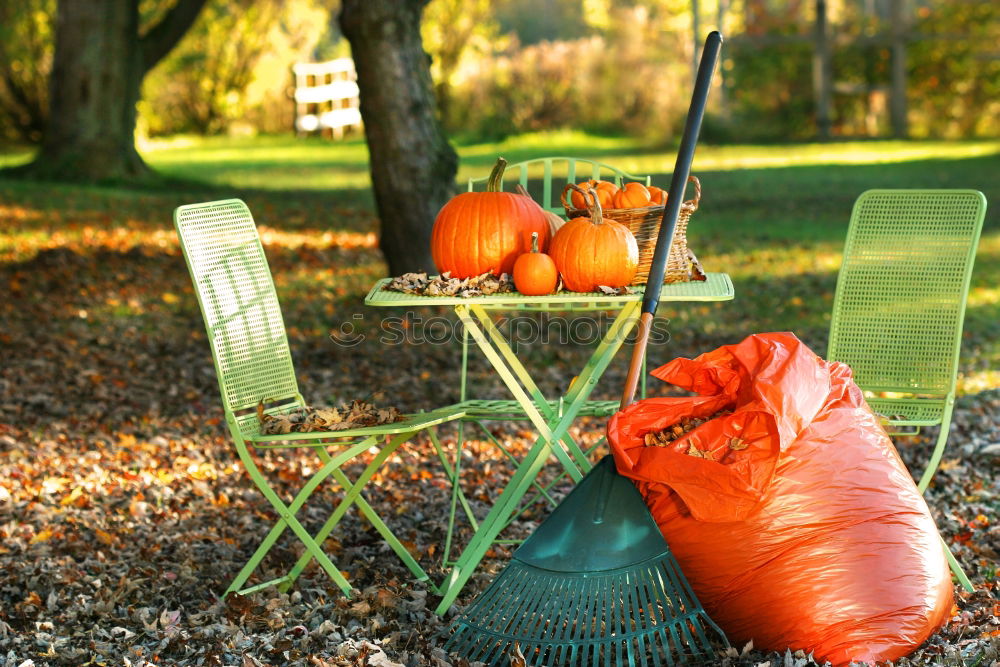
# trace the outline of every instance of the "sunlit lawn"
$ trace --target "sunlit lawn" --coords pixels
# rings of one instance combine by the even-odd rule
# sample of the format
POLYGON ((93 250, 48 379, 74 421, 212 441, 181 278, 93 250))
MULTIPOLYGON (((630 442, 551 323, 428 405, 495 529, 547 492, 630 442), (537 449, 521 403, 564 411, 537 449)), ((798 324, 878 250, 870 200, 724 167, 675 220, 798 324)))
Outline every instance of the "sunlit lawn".
MULTIPOLYGON (((1000 384, 1000 232, 996 210, 1000 200, 1000 141, 956 142, 869 141, 797 145, 751 146, 699 146, 694 168, 703 185, 704 197, 690 229, 689 240, 708 270, 730 272, 738 288, 736 302, 673 312, 675 339, 695 346, 695 339, 734 340, 753 331, 793 329, 822 352, 843 240, 853 200, 865 189, 918 187, 973 188, 984 191, 991 203, 973 277, 962 362, 964 389, 972 391, 1000 384)), ((0 180, 0 262, 22 261, 42 249, 63 247, 125 249, 138 245, 171 246, 170 212, 178 203, 240 195, 251 204, 269 247, 309 247, 321 252, 354 248, 368 249, 364 256, 342 255, 345 265, 325 272, 292 273, 278 278, 294 295, 319 290, 331 298, 356 299, 384 269, 374 253, 376 223, 370 194, 366 147, 360 139, 336 142, 288 137, 210 138, 179 137, 146 142, 142 151, 152 166, 173 179, 202 182, 205 187, 187 184, 144 190, 58 186, 0 180)), ((513 161, 550 155, 593 157, 637 174, 653 174, 654 184, 667 185, 674 158, 671 149, 646 150, 637 140, 562 132, 518 136, 503 142, 460 146, 460 180, 485 175, 498 153, 513 161)), ((8 151, 0 165, 25 161, 29 153, 8 151)), ((320 330, 323 322, 302 323, 320 330)))

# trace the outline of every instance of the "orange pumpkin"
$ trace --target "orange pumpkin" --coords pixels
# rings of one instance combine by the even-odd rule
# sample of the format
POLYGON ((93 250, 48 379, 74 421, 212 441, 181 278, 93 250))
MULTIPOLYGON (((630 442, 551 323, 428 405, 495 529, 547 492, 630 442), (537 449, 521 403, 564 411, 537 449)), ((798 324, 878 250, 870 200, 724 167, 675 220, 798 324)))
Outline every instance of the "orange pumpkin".
POLYGON ((618 222, 603 219, 601 206, 595 189, 590 190, 592 205, 590 211, 591 217, 578 217, 571 220, 559 230, 553 239, 549 253, 555 262, 566 288, 578 292, 594 292, 599 286, 618 287, 629 285, 635 276, 638 265, 638 249, 636 241, 629 229, 618 222))
POLYGON ((551 294, 556 288, 558 280, 558 272, 554 261, 549 255, 539 252, 538 245, 538 232, 532 234, 532 248, 530 252, 520 255, 515 262, 513 270, 513 278, 516 289, 523 294, 537 296, 551 294))
POLYGON ((650 196, 650 201, 652 205, 662 205, 666 203, 666 192, 660 188, 653 186, 649 186, 648 189, 650 196))
POLYGON ((539 233, 539 247, 544 251, 548 246, 551 236, 549 223, 539 207, 527 196, 501 191, 503 172, 507 163, 501 156, 496 162, 484 192, 468 192, 457 195, 444 205, 436 218, 432 232, 431 249, 433 259, 440 273, 450 272, 451 276, 462 279, 489 272, 494 274, 511 273, 516 258, 530 249, 533 231, 539 233))
POLYGON ((592 188, 597 190, 601 206, 607 208, 611 208, 614 196, 618 192, 618 188, 614 183, 606 181, 590 179, 590 180, 580 183, 575 187, 571 184, 567 184, 566 189, 572 189, 571 198, 571 203, 575 209, 587 209, 589 205, 585 192, 592 188))
POLYGON ((650 194, 646 187, 642 184, 637 182, 631 182, 626 184, 615 195, 613 199, 614 208, 622 209, 627 208, 642 208, 650 206, 650 194))

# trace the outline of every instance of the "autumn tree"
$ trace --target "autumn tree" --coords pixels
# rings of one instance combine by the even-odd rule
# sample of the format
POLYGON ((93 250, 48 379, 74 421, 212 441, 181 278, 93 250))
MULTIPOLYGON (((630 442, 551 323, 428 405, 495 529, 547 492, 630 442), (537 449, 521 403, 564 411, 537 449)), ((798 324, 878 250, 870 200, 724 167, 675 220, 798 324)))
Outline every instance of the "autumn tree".
POLYGON ((376 204, 381 222, 380 245, 394 276, 407 271, 434 270, 430 251, 430 239, 433 221, 439 209, 453 195, 458 159, 437 117, 428 57, 422 45, 420 22, 427 0, 343 0, 339 21, 343 33, 351 45, 360 91, 360 104, 370 156, 370 168, 376 204))
POLYGON ((498 25, 493 16, 495 8, 491 0, 435 0, 428 5, 423 17, 422 37, 424 45, 432 60, 431 67, 437 106, 442 122, 453 128, 452 99, 452 82, 461 63, 467 55, 491 52, 498 44, 507 41, 501 38, 498 25))
POLYGON ((51 36, 52 22, 50 14, 55 5, 55 0, 0 0, 0 131, 0 135, 27 142, 38 142, 42 135, 47 115, 47 93, 46 86, 52 58, 51 36))
POLYGON ((140 31, 140 0, 59 0, 55 26, 55 48, 49 86, 49 113, 40 150, 34 161, 18 170, 33 177, 88 181, 129 179, 145 175, 149 170, 135 148, 136 107, 143 78, 178 42, 194 21, 206 0, 179 0, 147 29, 140 31))

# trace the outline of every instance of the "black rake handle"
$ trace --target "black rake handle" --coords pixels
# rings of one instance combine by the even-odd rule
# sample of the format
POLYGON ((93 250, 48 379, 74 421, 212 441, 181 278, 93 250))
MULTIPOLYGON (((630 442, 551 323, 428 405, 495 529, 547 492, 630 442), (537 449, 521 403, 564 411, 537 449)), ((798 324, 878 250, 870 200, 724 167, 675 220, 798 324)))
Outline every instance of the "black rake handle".
POLYGON ((720 54, 723 38, 717 30, 707 36, 698 70, 694 89, 669 189, 669 194, 661 222, 648 277, 641 312, 655 314, 664 277, 666 262, 672 243, 677 220, 682 205, 697 141, 701 126, 715 68, 720 54))
POLYGON ((702 122, 713 75, 719 58, 723 39, 719 31, 713 31, 707 37, 704 45, 689 109, 673 172, 666 206, 662 217, 643 299, 638 333, 620 406, 621 410, 631 404, 634 397, 654 315, 658 305, 667 259, 673 240, 677 219, 683 202, 684 192, 689 176, 698 136, 702 122))

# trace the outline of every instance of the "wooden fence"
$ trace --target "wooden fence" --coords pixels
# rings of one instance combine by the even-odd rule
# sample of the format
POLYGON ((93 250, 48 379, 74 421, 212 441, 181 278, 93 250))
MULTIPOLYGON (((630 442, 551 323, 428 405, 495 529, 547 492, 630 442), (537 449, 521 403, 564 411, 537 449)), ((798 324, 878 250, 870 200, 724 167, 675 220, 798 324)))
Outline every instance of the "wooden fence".
POLYGON ((361 129, 362 120, 359 108, 359 92, 353 60, 348 57, 321 63, 297 63, 292 68, 295 84, 294 98, 296 107, 295 129, 298 134, 329 131, 334 138, 341 138, 347 129, 361 129))

